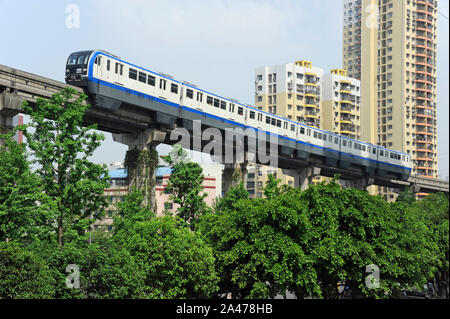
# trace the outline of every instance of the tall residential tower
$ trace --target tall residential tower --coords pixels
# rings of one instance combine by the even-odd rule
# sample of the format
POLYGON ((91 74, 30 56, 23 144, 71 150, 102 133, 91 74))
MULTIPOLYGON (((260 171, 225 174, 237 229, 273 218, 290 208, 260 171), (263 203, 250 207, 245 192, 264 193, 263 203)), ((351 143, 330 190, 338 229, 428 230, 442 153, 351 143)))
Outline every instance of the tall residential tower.
POLYGON ((363 140, 408 153, 412 155, 414 162, 412 174, 437 179, 438 169, 437 157, 436 94, 437 0, 344 0, 343 57, 343 65, 350 76, 361 79, 361 136, 363 140))

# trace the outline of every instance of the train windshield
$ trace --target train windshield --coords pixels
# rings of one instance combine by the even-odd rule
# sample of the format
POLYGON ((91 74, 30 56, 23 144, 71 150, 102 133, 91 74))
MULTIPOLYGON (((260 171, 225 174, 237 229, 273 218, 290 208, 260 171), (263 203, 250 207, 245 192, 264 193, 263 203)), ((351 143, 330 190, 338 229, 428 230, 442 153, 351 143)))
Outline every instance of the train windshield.
POLYGON ((87 64, 88 58, 89 58, 89 54, 85 55, 71 55, 68 60, 68 65, 78 65, 87 64))

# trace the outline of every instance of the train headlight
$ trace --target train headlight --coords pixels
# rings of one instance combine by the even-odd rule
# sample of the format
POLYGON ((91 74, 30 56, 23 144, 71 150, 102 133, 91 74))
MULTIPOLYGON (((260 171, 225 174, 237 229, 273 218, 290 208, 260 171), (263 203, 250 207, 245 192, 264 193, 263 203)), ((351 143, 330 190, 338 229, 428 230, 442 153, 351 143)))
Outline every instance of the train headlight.
POLYGON ((69 69, 66 69, 66 73, 69 73, 69 69))

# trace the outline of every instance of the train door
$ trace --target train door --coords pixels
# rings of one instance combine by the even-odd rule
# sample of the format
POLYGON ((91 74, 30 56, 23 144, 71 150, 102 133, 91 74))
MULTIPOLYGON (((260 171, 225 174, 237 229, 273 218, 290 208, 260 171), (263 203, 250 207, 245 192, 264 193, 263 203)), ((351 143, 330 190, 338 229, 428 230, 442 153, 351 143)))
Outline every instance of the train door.
POLYGON ((102 78, 103 74, 102 70, 103 58, 101 55, 97 55, 94 62, 94 69, 95 67, 94 73, 98 78, 102 78))
POLYGON ((123 76, 124 69, 124 65, 118 62, 115 62, 115 82, 121 85, 123 85, 123 80, 124 74, 123 76))

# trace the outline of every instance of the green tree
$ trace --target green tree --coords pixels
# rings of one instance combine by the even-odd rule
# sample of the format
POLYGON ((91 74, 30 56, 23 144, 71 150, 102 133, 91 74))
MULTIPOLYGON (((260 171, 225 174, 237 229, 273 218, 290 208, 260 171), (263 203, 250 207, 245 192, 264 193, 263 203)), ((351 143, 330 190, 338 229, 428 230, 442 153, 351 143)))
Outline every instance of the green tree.
POLYGON ((118 246, 127 250, 133 257, 137 265, 137 271, 144 273, 145 281, 144 294, 146 298, 159 299, 204 298, 209 298, 216 292, 218 279, 214 267, 214 260, 211 249, 205 243, 198 234, 193 232, 187 226, 180 226, 180 223, 184 223, 180 218, 172 216, 155 217, 146 221, 137 221, 129 228, 121 228, 114 235, 113 239, 118 246))
POLYGON ((178 216, 188 223, 191 229, 195 229, 196 222, 200 216, 208 212, 209 210, 204 200, 207 194, 203 193, 204 189, 203 185, 204 177, 202 168, 198 163, 192 162, 189 159, 186 152, 179 145, 175 145, 172 152, 169 155, 161 157, 172 167, 172 172, 165 190, 171 192, 170 199, 179 206, 177 210, 178 216))
MULTIPOLYGON (((419 215, 411 209, 411 202, 406 201, 390 204, 382 199, 354 189, 344 189, 334 180, 313 185, 304 191, 287 187, 278 187, 275 179, 271 177, 265 190, 266 199, 250 200, 242 184, 228 193, 216 206, 216 212, 202 217, 199 226, 199 230, 213 249, 220 281, 220 292, 232 292, 235 297, 272 297, 277 294, 283 294, 286 290, 294 292, 300 298, 315 296, 326 298, 339 298, 338 282, 345 281, 354 295, 373 298, 396 297, 402 288, 420 287, 436 272, 439 256, 443 260, 446 253, 438 254, 438 245, 423 214, 419 215), (369 271, 379 270, 379 281, 371 281, 378 276, 369 271)), ((445 218, 437 233, 442 240, 441 247, 445 250, 445 218)), ((441 212, 446 212, 445 204, 441 212)))
POLYGON ((60 299, 86 299, 137 298, 142 297, 144 281, 143 273, 138 271, 138 268, 129 252, 114 245, 113 241, 109 239, 101 245, 97 243, 87 244, 86 243, 68 242, 64 246, 52 245, 44 245, 34 246, 33 249, 43 260, 46 260, 54 285, 54 294, 53 298, 60 299), (76 266, 79 271, 79 287, 68 287, 67 282, 68 276, 74 273, 67 266, 76 266))
POLYGON ((39 240, 50 240, 54 229, 52 224, 56 219, 56 206, 44 192, 39 177, 30 170, 29 164, 25 152, 25 144, 18 144, 12 137, 13 132, 6 135, 0 135, 0 241, 11 240, 19 242, 29 242, 39 240))
POLYGON ((11 242, 0 242, 0 299, 34 299, 53 298, 55 282, 47 263, 40 257, 17 242, 9 241, 11 242))
POLYGON ((248 194, 242 183, 237 187, 230 190, 216 205, 216 212, 202 217, 199 224, 199 230, 213 249, 217 269, 220 280, 220 293, 232 293, 233 297, 240 298, 265 298, 274 297, 278 294, 284 295, 288 291, 294 291, 299 298, 311 296, 320 296, 320 288, 318 284, 316 271, 313 267, 312 258, 306 254, 302 244, 307 243, 311 228, 305 218, 298 213, 303 210, 301 201, 295 200, 298 190, 277 189, 278 180, 271 178, 265 191, 267 198, 259 199, 249 199, 248 194))
POLYGON ((435 280, 428 278, 428 279, 436 284, 437 293, 440 298, 448 298, 449 282, 449 199, 448 194, 440 193, 431 194, 424 199, 416 202, 414 204, 411 208, 416 215, 424 217, 424 221, 431 233, 432 242, 434 242, 437 246, 435 252, 436 270, 434 274, 435 280))
POLYGON ((45 192, 57 205, 58 214, 57 223, 57 238, 60 246, 71 240, 82 239, 90 225, 102 212, 102 208, 106 203, 103 193, 108 184, 106 167, 89 162, 89 158, 99 146, 104 137, 92 130, 97 126, 83 127, 83 116, 90 105, 84 103, 87 95, 76 96, 76 92, 72 88, 67 88, 47 99, 38 99, 34 108, 25 103, 23 109, 31 116, 31 123, 24 132, 29 147, 39 167, 39 172, 45 192))

